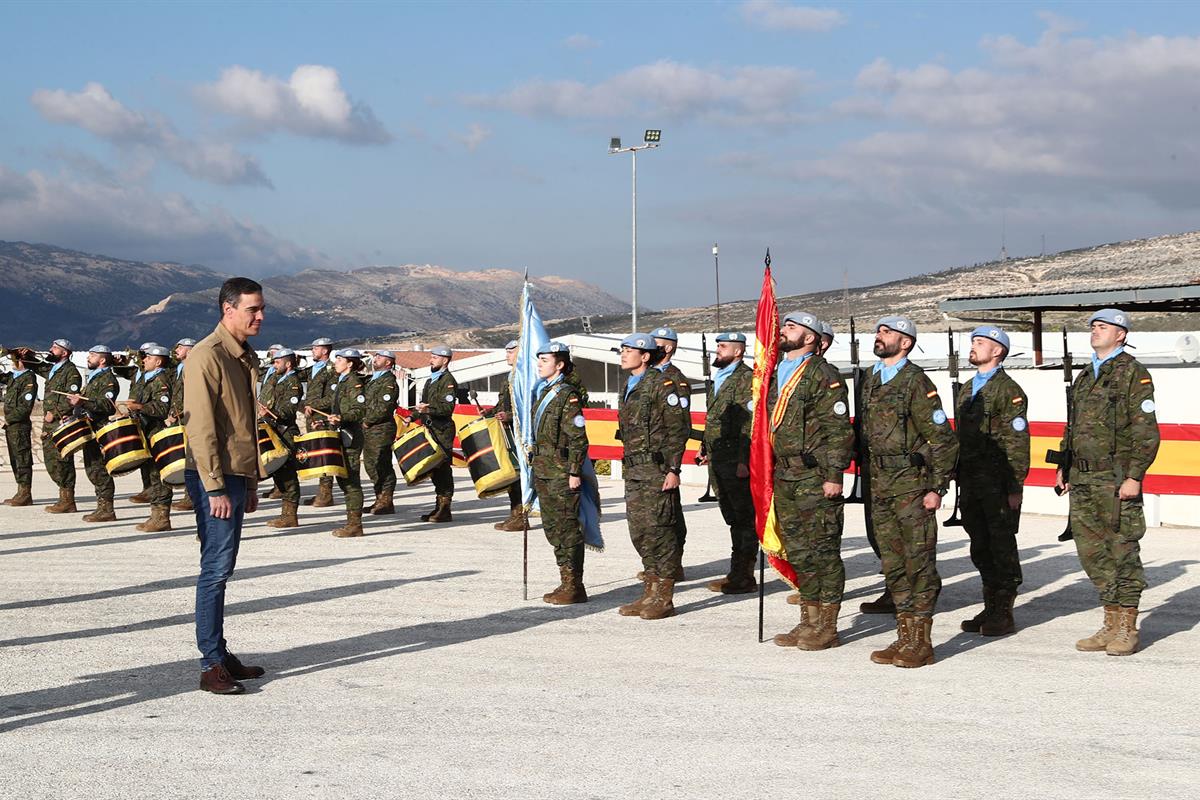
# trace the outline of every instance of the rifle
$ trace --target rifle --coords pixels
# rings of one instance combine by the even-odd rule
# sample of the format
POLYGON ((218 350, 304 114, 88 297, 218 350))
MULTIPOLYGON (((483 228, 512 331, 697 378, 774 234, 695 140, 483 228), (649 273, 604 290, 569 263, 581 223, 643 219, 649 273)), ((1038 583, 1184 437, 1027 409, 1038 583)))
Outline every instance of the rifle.
MULTIPOLYGON (((1071 354, 1069 350, 1066 326, 1062 329, 1063 339, 1063 355, 1064 385, 1066 405, 1067 431, 1073 440, 1073 366, 1071 354)), ((1059 467, 1063 477, 1063 484, 1068 484, 1073 458, 1073 441, 1067 441, 1064 451, 1048 450, 1046 456, 1046 461, 1059 467)), ((1058 536, 1058 541, 1063 542, 1073 540, 1069 514, 1065 530, 1058 536)), ((1060 496, 1064 493, 1056 484, 1054 488, 1056 494, 1060 496)))
MULTIPOLYGON (((959 379, 959 353, 955 348, 954 334, 952 328, 948 328, 948 369, 952 387, 951 404, 957 418, 957 400, 961 386, 959 379)), ((956 462, 955 473, 955 480, 954 503, 950 517, 943 522, 943 527, 959 527, 963 525, 959 512, 961 489, 961 482, 957 474, 958 464, 956 462)))
POLYGON ((845 499, 845 503, 865 503, 864 497, 869 488, 863 467, 865 452, 861 422, 862 392, 862 382, 863 372, 860 368, 860 355, 856 334, 854 317, 849 320, 850 334, 850 354, 853 389, 851 396, 853 406, 852 410, 853 428, 855 440, 854 465, 854 479, 850 491, 845 499))
MULTIPOLYGON (((706 334, 702 333, 702 367, 706 396, 706 407, 713 401, 712 392, 711 367, 707 347, 706 334)), ((711 478, 711 472, 709 470, 705 493, 697 501, 704 503, 718 502, 718 498, 713 492, 711 478)), ((707 447, 702 435, 700 443, 698 462, 707 455, 707 447)))

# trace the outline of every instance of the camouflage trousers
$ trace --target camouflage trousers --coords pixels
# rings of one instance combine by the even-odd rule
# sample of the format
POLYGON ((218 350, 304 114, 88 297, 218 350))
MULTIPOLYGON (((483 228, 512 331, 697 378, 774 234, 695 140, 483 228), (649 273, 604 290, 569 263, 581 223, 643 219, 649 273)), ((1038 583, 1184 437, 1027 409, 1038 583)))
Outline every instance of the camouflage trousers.
POLYGON ((149 481, 149 485, 147 489, 147 493, 152 506, 170 506, 173 496, 173 489, 170 484, 163 482, 159 470, 155 467, 151 467, 148 471, 149 481))
POLYGON ((960 495, 960 512, 964 527, 970 539, 970 559, 980 574, 983 586, 988 589, 1015 592, 1022 582, 1022 573, 1018 551, 1017 538, 1021 511, 1010 509, 1007 493, 978 489, 986 480, 981 480, 976 484, 965 482, 960 495))
POLYGON ((363 493, 361 483, 360 467, 362 458, 362 448, 350 446, 344 449, 345 464, 348 478, 337 477, 337 482, 345 498, 347 512, 361 512, 363 508, 363 493))
POLYGON ((44 465, 48 474, 59 488, 74 491, 76 483, 76 472, 74 458, 74 454, 66 458, 62 457, 52 439, 52 431, 48 425, 42 435, 42 446, 44 465))
POLYGON ((300 502, 300 485, 297 473, 298 465, 293 457, 289 457, 271 476, 274 485, 280 492, 282 500, 296 504, 300 502))
POLYGON ((1140 541, 1146 530, 1142 500, 1120 501, 1119 528, 1113 529, 1117 501, 1114 485, 1073 485, 1070 492, 1070 524, 1080 561, 1086 573, 1098 590, 1101 602, 1106 605, 1118 605, 1131 608, 1138 607, 1146 582, 1140 555, 1140 541))
POLYGON ((737 477, 735 463, 712 462, 709 473, 718 495, 718 503, 723 519, 730 529, 732 553, 753 559, 759 547, 755 524, 755 511, 748 477, 742 478, 737 477))
POLYGON ((926 510, 923 505, 924 491, 889 497, 872 496, 871 511, 875 533, 880 548, 885 581, 895 603, 898 612, 914 613, 918 616, 932 616, 941 586, 941 582, 936 565, 937 524, 934 512, 926 510))
POLYGON ((115 487, 113 479, 105 467, 105 461, 98 445, 95 441, 90 441, 83 447, 83 462, 86 475, 95 488, 97 499, 103 499, 111 501, 114 497, 115 487))
POLYGON ((830 604, 841 604, 846 574, 841 552, 841 545, 844 515, 844 502, 843 498, 829 499, 824 497, 821 479, 792 481, 776 479, 774 483, 774 506, 787 559, 797 573, 797 589, 802 599, 830 604))
POLYGON ((32 427, 29 422, 9 423, 5 428, 5 433, 10 463, 17 484, 23 486, 31 485, 32 481, 33 460, 32 443, 32 427))
POLYGON ((516 509, 522 506, 522 492, 521 483, 519 480, 508 488, 507 493, 510 505, 510 509, 516 509))
POLYGON ((662 492, 662 478, 650 480, 625 479, 625 494, 627 521, 632 543, 642 560, 643 568, 646 574, 665 577, 674 574, 678 542, 676 514, 679 507, 678 490, 662 492))
POLYGON ((540 505, 542 525, 547 540, 554 550, 557 565, 581 570, 583 563, 583 532, 579 518, 580 492, 569 489, 567 474, 563 473, 544 477, 535 475, 534 483, 540 505))
POLYGON ((454 494, 454 482, 452 464, 452 455, 453 439, 455 434, 452 422, 449 427, 439 427, 431 425, 430 429, 439 445, 447 453, 447 460, 432 471, 431 478, 435 491, 435 496, 451 498, 454 494))
POLYGON ((395 424, 388 426, 387 423, 373 426, 364 432, 363 461, 367 473, 373 484, 375 495, 394 492, 397 483, 391 447, 395 439, 395 424))

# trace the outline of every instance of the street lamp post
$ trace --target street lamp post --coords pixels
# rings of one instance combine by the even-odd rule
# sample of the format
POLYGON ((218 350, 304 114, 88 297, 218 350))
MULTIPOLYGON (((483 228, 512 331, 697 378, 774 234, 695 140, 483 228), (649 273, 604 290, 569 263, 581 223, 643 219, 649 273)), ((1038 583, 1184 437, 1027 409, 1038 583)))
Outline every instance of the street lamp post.
POLYGON ((636 156, 638 151, 653 149, 660 147, 661 130, 655 129, 647 129, 644 133, 644 143, 639 146, 622 147, 620 137, 611 137, 608 154, 630 153, 632 164, 632 270, 631 325, 633 333, 637 331, 637 181, 636 156))
POLYGON ((719 334, 722 330, 720 320, 720 304, 719 281, 719 253, 718 244, 714 243, 712 247, 712 253, 714 257, 715 284, 716 290, 716 327, 719 334))

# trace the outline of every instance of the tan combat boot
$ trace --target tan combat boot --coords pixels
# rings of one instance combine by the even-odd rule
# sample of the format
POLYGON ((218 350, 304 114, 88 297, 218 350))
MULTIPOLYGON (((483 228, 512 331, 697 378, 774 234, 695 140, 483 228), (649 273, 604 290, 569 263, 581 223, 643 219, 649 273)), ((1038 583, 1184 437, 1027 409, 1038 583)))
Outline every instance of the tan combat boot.
POLYGON ((271 491, 262 493, 262 499, 282 499, 282 493, 279 487, 275 486, 271 491))
POLYGON ((16 507, 32 506, 31 486, 27 484, 19 484, 16 492, 13 497, 4 501, 4 504, 16 507))
POLYGON ((582 582, 582 571, 573 569, 570 565, 560 565, 561 584, 555 590, 543 596, 544 602, 555 605, 566 605, 587 602, 588 598, 582 582))
POLYGON ((115 521, 117 519, 113 510, 113 502, 111 499, 97 498, 97 507, 95 511, 82 517, 82 521, 91 523, 115 521))
POLYGON ((802 601, 799 592, 793 592, 786 597, 786 602, 791 605, 801 605, 802 601))
POLYGON ((1131 655, 1137 651, 1139 643, 1139 636, 1136 621, 1138 613, 1138 608, 1119 607, 1117 614, 1117 622, 1115 634, 1106 646, 1106 654, 1114 656, 1124 656, 1131 655))
POLYGON ((522 506, 511 510, 510 516, 501 523, 494 524, 494 528, 499 531, 514 532, 519 532, 524 530, 527 524, 527 519, 522 506))
POLYGON ((136 504, 150 504, 150 498, 148 494, 148 490, 144 489, 143 490, 129 498, 129 502, 136 504))
POLYGON ((840 646, 840 640, 838 635, 837 622, 841 604, 828 604, 822 603, 819 608, 819 612, 815 625, 801 632, 796 643, 797 647, 802 650, 811 651, 822 650, 840 646))
POLYGON ((650 597, 652 587, 654 580, 654 576, 650 575, 645 575, 643 571, 642 575, 643 591, 642 597, 632 603, 620 606, 618 610, 619 614, 623 616, 639 616, 642 609, 650 597))
POLYGON ((979 633, 985 622, 995 613, 996 591, 984 585, 983 590, 984 608, 971 619, 961 621, 960 626, 962 631, 970 633, 979 633))
POLYGON ((345 526, 335 529, 331 534, 337 538, 347 538, 364 536, 363 528, 361 524, 362 512, 357 512, 347 511, 347 520, 345 526))
POLYGON ((265 526, 277 529, 290 528, 298 527, 299 524, 297 516, 298 504, 287 500, 282 501, 282 509, 279 517, 267 522, 265 526))
POLYGON ((816 626, 818 621, 820 605, 818 601, 801 601, 801 622, 788 632, 774 635, 773 639, 774 643, 782 647, 796 647, 801 636, 816 626))
POLYGON ((148 520, 135 526, 137 530, 145 532, 162 532, 172 530, 170 520, 170 510, 168 505, 153 505, 151 508, 151 515, 148 520))
POLYGON ((304 500, 302 504, 316 507, 327 507, 332 505, 332 478, 321 478, 316 495, 304 500))
POLYGON ((388 490, 381 493, 380 497, 378 497, 374 506, 371 512, 374 515, 388 515, 395 514, 393 490, 388 490))
POLYGON ((430 521, 439 511, 441 507, 441 496, 435 496, 435 505, 433 509, 426 513, 420 516, 420 520, 424 522, 430 521))
POLYGON ((1016 629, 1013 614, 1013 607, 1015 602, 1016 592, 999 590, 994 593, 994 601, 993 612, 990 618, 984 621, 979 632, 984 636, 1001 636, 1015 633, 1016 629))
POLYGON ((45 507, 44 511, 48 513, 60 514, 61 513, 77 513, 77 508, 73 489, 68 489, 60 488, 58 502, 49 506, 45 507))
POLYGON ((173 503, 171 507, 173 510, 183 512, 194 511, 194 506, 189 494, 185 491, 181 499, 173 503))
POLYGON ((438 523, 446 523, 451 522, 453 518, 451 512, 451 497, 438 496, 437 500, 437 504, 433 513, 429 515, 427 522, 438 523))
POLYGON ((673 603, 673 588, 676 580, 669 578, 656 578, 652 587, 650 596, 643 605, 639 614, 640 618, 646 620, 656 620, 674 616, 675 610, 673 603))
POLYGON ((860 604, 860 612, 864 614, 896 614, 896 609, 895 604, 891 594, 890 589, 885 588, 880 597, 875 600, 866 602, 860 604))
POLYGON ((909 616, 909 634, 904 644, 893 658, 892 662, 894 666, 905 668, 916 668, 933 664, 935 660, 931 639, 932 616, 909 616))
POLYGON ((1106 651, 1108 645, 1113 639, 1116 633, 1119 606, 1104 605, 1103 626, 1092 636, 1077 641, 1075 645, 1076 649, 1083 652, 1095 652, 1106 651))
POLYGON ((882 650, 874 651, 870 654, 870 658, 873 663, 885 665, 891 665, 902 648, 906 645, 911 632, 913 618, 912 614, 904 613, 896 615, 897 631, 897 639, 882 650))

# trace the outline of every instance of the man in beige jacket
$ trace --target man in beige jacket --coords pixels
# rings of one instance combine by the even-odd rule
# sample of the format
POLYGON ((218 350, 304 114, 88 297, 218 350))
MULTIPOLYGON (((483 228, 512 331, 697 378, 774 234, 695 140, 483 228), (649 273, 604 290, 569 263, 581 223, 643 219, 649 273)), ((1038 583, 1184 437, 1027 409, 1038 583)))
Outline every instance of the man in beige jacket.
POLYGON ((218 694, 235 694, 245 691, 239 680, 262 677, 263 668, 245 666, 227 649, 223 633, 225 586, 235 567, 244 515, 256 511, 258 501, 256 490, 260 474, 257 446, 256 409, 257 357, 246 340, 259 333, 265 311, 261 285, 247 278, 231 278, 223 284, 219 297, 220 320, 214 331, 193 348, 184 375, 183 423, 188 441, 185 483, 194 507, 201 547, 200 571, 196 593, 196 637, 201 656, 201 689, 218 694))

